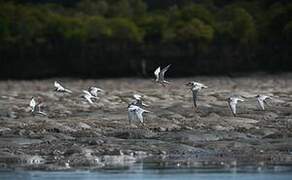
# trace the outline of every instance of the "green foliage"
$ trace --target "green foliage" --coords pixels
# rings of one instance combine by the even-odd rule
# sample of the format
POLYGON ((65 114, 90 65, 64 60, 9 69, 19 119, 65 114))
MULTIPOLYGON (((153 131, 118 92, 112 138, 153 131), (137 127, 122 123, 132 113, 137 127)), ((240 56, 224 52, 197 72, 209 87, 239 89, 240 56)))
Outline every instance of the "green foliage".
POLYGON ((109 23, 111 28, 112 33, 112 37, 113 39, 124 40, 128 40, 134 42, 138 42, 142 41, 143 37, 143 32, 138 28, 134 22, 128 19, 124 18, 112 18, 109 23))
POLYGON ((212 14, 204 7, 200 5, 195 4, 191 4, 189 5, 184 7, 181 11, 180 15, 180 19, 184 20, 185 21, 189 21, 193 19, 194 18, 196 18, 204 22, 205 23, 212 25, 214 24, 214 19, 212 14))
MULTIPOLYGON (((201 59, 208 59, 212 62, 224 62, 231 61, 235 58, 242 64, 249 62, 260 62, 257 64, 274 64, 274 59, 290 60, 292 36, 292 1, 267 1, 263 0, 247 1, 240 0, 230 1, 208 0, 204 1, 186 0, 177 1, 129 0, 81 0, 69 5, 65 3, 28 3, 24 1, 0 1, 0 58, 4 57, 8 61, 22 59, 44 59, 49 64, 52 55, 56 54, 55 60, 74 59, 75 67, 79 67, 77 62, 89 61, 95 65, 104 61, 122 59, 126 62, 143 57, 147 59, 169 59, 176 60, 187 56, 189 61, 193 64, 198 63, 201 59), (258 59, 263 59, 268 62, 263 63, 258 59)), ((135 67, 134 63, 128 62, 135 67)))
POLYGON ((175 32, 176 30, 176 39, 178 39, 182 41, 190 41, 194 40, 200 42, 210 42, 213 38, 214 31, 212 27, 209 25, 207 25, 199 19, 195 18, 194 18, 189 21, 190 22, 182 23, 178 23, 175 32))
POLYGON ((219 27, 218 29, 220 34, 227 38, 225 39, 230 39, 241 44, 248 44, 253 42, 256 41, 257 32, 255 23, 253 18, 245 9, 238 7, 231 6, 224 9, 224 10, 221 16, 224 16, 223 21, 219 23, 219 27))

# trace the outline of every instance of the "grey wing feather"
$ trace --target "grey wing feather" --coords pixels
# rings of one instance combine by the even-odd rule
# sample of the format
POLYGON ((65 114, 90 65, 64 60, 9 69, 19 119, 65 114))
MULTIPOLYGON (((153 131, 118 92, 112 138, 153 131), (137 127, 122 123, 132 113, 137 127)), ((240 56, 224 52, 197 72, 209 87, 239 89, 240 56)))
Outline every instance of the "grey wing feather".
POLYGON ((129 110, 128 111, 128 118, 130 125, 131 123, 131 122, 135 120, 135 115, 133 111, 129 110))
POLYGON ((167 66, 161 70, 161 74, 163 78, 165 73, 167 70, 168 70, 171 65, 171 64, 167 66))
POLYGON ((143 123, 143 118, 142 111, 137 111, 139 112, 136 112, 137 117, 140 122, 143 123))
POLYGON ((265 109, 264 106, 264 101, 260 100, 258 100, 258 102, 260 106, 260 107, 263 111, 265 109))
POLYGON ((234 102, 230 102, 228 103, 233 115, 235 116, 236 114, 236 103, 234 102))
POLYGON ((197 102, 196 104, 197 99, 197 96, 198 90, 192 90, 193 98, 193 102, 195 107, 197 107, 197 102))

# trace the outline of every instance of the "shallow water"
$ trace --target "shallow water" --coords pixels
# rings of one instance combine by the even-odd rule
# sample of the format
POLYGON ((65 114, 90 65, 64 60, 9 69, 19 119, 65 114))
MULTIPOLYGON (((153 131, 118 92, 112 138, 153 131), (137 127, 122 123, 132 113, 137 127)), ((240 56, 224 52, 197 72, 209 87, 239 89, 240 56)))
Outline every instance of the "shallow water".
POLYGON ((137 165, 126 169, 106 169, 94 171, 87 171, 83 170, 77 171, 24 171, 20 170, 12 171, 0 171, 0 179, 7 179, 36 180, 57 180, 62 179, 81 180, 88 180, 105 179, 118 180, 131 179, 135 180, 144 179, 165 179, 169 180, 182 179, 191 179, 195 180, 199 179, 222 180, 244 180, 288 180, 292 179, 292 167, 284 167, 278 166, 261 168, 257 167, 250 167, 226 169, 204 169, 182 168, 155 168, 143 167, 143 165, 137 165))

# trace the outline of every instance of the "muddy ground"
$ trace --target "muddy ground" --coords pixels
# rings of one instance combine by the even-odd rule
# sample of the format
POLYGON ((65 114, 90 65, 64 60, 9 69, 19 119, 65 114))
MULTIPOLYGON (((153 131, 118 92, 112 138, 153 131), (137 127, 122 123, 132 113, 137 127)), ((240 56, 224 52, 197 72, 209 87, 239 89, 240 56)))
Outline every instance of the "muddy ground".
POLYGON ((64 86, 75 91, 72 95, 55 93, 53 85, 54 79, 35 81, 0 81, 0 168, 20 168, 52 170, 60 169, 122 167, 129 166, 136 162, 154 162, 164 166, 190 166, 199 167, 204 166, 231 167, 250 164, 261 166, 278 164, 285 165, 292 165, 292 74, 283 75, 261 75, 235 78, 219 77, 200 77, 176 79, 170 79, 171 85, 165 88, 148 79, 116 79, 94 80, 60 79, 64 86), (138 122, 130 126, 127 117, 127 104, 133 100, 132 95, 136 93, 143 95, 148 108, 153 113, 145 114, 145 127, 141 126, 138 122), (90 86, 98 86, 106 91, 94 105, 87 104, 80 96, 82 89, 86 89, 90 86), (200 92, 198 98, 198 109, 193 108, 191 91, 183 85, 191 79, 206 84, 209 88, 200 92), (44 110, 49 116, 33 115, 29 112, 28 104, 32 96, 41 96, 44 100, 44 110), (232 95, 241 95, 246 97, 248 101, 238 104, 238 117, 233 117, 227 105, 226 98, 232 95), (264 94, 273 96, 273 100, 269 102, 265 111, 259 110, 257 103, 253 97, 258 94, 264 94))

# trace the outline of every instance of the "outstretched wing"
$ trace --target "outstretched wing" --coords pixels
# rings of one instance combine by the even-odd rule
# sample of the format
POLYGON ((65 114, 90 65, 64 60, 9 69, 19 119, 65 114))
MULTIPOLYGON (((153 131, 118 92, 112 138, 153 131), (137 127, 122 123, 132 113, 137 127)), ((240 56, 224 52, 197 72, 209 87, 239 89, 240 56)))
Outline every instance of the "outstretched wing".
POLYGON ((261 109, 264 110, 265 110, 264 104, 264 100, 258 98, 257 100, 261 109))
POLYGON ((55 80, 54 85, 58 90, 60 90, 64 89, 64 88, 61 84, 56 81, 55 80))
POLYGON ((192 90, 193 98, 193 102, 195 107, 197 107, 197 102, 196 104, 197 99, 197 96, 198 90, 192 90))
POLYGON ((162 69, 161 72, 161 76, 164 80, 164 75, 167 70, 168 70, 171 65, 170 63, 169 65, 162 69))
POLYGON ((135 110, 136 114, 136 115, 139 121, 143 124, 143 110, 142 109, 138 109, 136 112, 135 110))
POLYGON ((160 80, 159 79, 159 75, 161 70, 159 66, 154 72, 154 74, 156 77, 156 81, 160 80))
POLYGON ((92 102, 91 97, 90 95, 85 95, 84 98, 91 104, 93 104, 93 100, 92 102))
POLYGON ((82 90, 82 92, 89 96, 91 96, 90 92, 89 92, 86 90, 82 90))
POLYGON ((93 96, 97 96, 97 91, 99 90, 95 87, 91 87, 90 86, 89 91, 93 96))
POLYGON ((233 101, 229 102, 228 103, 233 115, 235 116, 236 114, 236 103, 233 101))
POLYGON ((129 108, 128 111, 128 116, 129 124, 133 123, 132 122, 133 120, 134 122, 135 118, 136 115, 133 109, 129 108))

